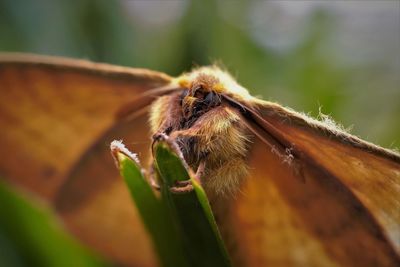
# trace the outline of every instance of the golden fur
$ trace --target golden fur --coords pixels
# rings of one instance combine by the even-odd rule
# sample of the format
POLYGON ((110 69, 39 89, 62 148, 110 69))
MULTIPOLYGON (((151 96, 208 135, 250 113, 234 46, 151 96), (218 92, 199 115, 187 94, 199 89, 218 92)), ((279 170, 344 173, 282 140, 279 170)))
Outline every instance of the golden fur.
MULTIPOLYGON (((173 94, 158 98, 151 106, 150 119, 151 130, 153 134, 162 133, 168 128, 173 129, 168 135, 179 144, 186 160, 191 168, 196 170, 203 160, 205 167, 200 178, 203 186, 209 196, 216 195, 233 195, 239 187, 242 180, 247 175, 247 165, 245 161, 249 143, 247 130, 238 111, 230 106, 222 104, 209 110, 198 118, 189 128, 179 129, 179 122, 184 115, 182 110, 186 107, 192 108, 193 104, 196 98, 189 94, 180 101, 179 94, 173 94), (188 139, 192 140, 189 144, 188 139)), ((240 86, 226 73, 214 67, 207 67, 198 69, 190 73, 183 75, 175 81, 182 87, 189 89, 201 87, 204 92, 222 93, 238 97, 242 102, 252 98, 246 90, 240 86)))

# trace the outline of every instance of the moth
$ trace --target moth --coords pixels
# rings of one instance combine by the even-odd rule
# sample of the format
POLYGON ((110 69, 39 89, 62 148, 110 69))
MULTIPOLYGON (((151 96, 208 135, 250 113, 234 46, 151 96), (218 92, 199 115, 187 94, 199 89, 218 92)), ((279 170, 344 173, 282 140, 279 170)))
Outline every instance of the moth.
MULTIPOLYGON (((208 194, 223 237, 235 266, 400 266, 400 155, 359 139, 330 124, 313 119, 277 104, 253 97, 227 73, 216 67, 202 67, 175 78, 155 71, 122 67, 63 58, 20 54, 2 54, 0 58, 0 148, 0 177, 41 197, 58 213, 70 231, 83 242, 119 264, 134 266, 157 266, 156 258, 149 239, 109 154, 108 145, 113 139, 121 139, 143 159, 150 158, 151 143, 160 138, 169 138, 176 143, 208 194)), ((178 184, 171 189, 178 193, 191 189, 189 184, 178 184)))

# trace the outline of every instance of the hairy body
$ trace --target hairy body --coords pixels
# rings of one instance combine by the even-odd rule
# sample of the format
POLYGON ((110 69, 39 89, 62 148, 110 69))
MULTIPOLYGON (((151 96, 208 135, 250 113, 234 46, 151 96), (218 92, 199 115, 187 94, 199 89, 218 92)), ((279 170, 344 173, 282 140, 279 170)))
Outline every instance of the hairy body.
MULTIPOLYGON (((214 68, 201 68, 187 75, 182 76, 176 81, 181 86, 188 89, 158 98, 151 106, 150 124, 154 139, 161 134, 167 135, 176 142, 181 150, 186 161, 193 170, 197 170, 196 174, 209 196, 226 196, 233 195, 238 189, 247 172, 246 156, 249 144, 249 138, 248 131, 239 111, 221 100, 221 93, 228 93, 226 81, 233 80, 220 70, 220 75, 216 77, 214 68)), ((240 97, 249 97, 248 91, 236 84, 235 87, 241 92, 240 97)))

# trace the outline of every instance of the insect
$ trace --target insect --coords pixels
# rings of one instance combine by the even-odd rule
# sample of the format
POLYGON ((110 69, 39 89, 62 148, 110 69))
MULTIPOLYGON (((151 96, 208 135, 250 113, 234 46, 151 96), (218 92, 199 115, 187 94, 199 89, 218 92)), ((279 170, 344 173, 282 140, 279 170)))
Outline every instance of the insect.
MULTIPOLYGON (((110 157, 107 145, 114 139, 122 139, 142 158, 150 158, 151 143, 159 138, 170 138, 179 146, 187 162, 196 173, 210 198, 225 242, 236 266, 400 266, 400 156, 396 153, 371 144, 323 122, 317 121, 282 106, 253 97, 224 71, 214 67, 200 68, 176 78, 154 71, 120 67, 69 59, 12 54, 0 56, 0 128, 0 145, 2 149, 0 164, 0 176, 39 195, 54 207, 71 231, 84 242, 120 264, 142 266, 155 266, 154 253, 149 240, 110 157), (25 163, 25 168, 18 168, 20 161, 25 163)), ((190 184, 178 184, 171 189, 179 193, 190 189, 190 184)))
MULTIPOLYGON (((165 134, 178 144, 187 163, 195 170, 198 178, 210 196, 214 195, 218 196, 235 194, 240 185, 241 180, 247 175, 247 166, 246 161, 250 135, 237 108, 231 106, 224 98, 225 94, 242 100, 246 99, 249 106, 252 99, 248 92, 233 81, 228 75, 217 68, 199 68, 190 74, 184 75, 177 79, 176 83, 182 90, 159 98, 152 103, 150 113, 150 124, 154 140, 165 134), (224 82, 230 82, 230 86, 234 86, 239 95, 232 95, 224 82)), ((175 187, 171 189, 178 192, 190 189, 192 185, 188 184, 183 187, 175 187)))

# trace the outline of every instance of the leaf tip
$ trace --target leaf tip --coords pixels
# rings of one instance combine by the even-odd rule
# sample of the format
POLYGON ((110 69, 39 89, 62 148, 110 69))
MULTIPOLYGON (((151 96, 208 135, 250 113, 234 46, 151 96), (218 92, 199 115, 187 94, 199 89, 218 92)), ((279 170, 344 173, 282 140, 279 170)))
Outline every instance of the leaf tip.
POLYGON ((139 159, 138 158, 136 154, 129 151, 123 143, 122 140, 115 140, 111 142, 110 147, 111 153, 114 159, 114 160, 117 167, 118 169, 120 165, 120 161, 124 158, 120 157, 123 156, 127 157, 139 165, 140 165, 139 159))

